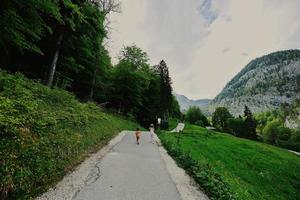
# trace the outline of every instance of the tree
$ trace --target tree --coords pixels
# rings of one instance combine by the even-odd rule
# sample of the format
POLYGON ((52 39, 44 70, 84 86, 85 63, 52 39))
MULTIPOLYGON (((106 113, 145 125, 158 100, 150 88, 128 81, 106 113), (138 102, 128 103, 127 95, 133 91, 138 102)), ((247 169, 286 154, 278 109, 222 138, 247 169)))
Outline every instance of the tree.
POLYGON ((20 2, 17 0, 11 0, 7 1, 1 1, 0 4, 1 15, 0 16, 0 36, 0 49, 5 50, 7 55, 9 55, 12 48, 16 48, 20 52, 24 53, 24 51, 34 52, 39 54, 43 54, 43 53, 37 44, 42 38, 43 36, 52 32, 52 27, 51 29, 50 24, 45 21, 45 17, 51 18, 60 23, 63 20, 57 1, 49 0, 40 1, 34 0, 28 0, 20 2))
POLYGON ((253 116, 251 111, 246 105, 245 107, 244 113, 245 121, 245 130, 246 128, 245 132, 244 137, 250 139, 256 139, 257 137, 256 129, 257 125, 257 122, 253 116))
POLYGON ((104 16, 95 5, 89 3, 81 5, 82 13, 85 17, 83 21, 77 24, 77 30, 66 35, 65 36, 64 44, 61 50, 59 65, 60 67, 59 71, 69 78, 73 79, 72 90, 79 96, 86 99, 92 100, 98 86, 102 84, 101 79, 99 75, 104 76, 106 68, 105 64, 102 60, 107 58, 107 52, 102 44, 104 39, 106 36, 106 32, 104 29, 104 16))
POLYGON ((180 106, 175 96, 173 94, 172 98, 172 102, 171 106, 170 113, 172 117, 177 118, 179 119, 181 116, 180 106))
POLYGON ((120 62, 115 68, 113 72, 113 82, 114 86, 113 91, 111 98, 111 102, 113 106, 118 108, 118 113, 122 113, 127 115, 136 113, 138 108, 141 104, 142 98, 143 84, 148 80, 145 80, 141 73, 133 69, 131 64, 127 62, 120 62))
POLYGON ((228 121, 228 125, 230 132, 231 133, 236 136, 239 137, 243 137, 245 132, 245 123, 243 118, 239 117, 240 118, 229 118, 228 121))
POLYGON ((160 76, 154 73, 150 73, 149 76, 149 85, 143 90, 142 97, 142 102, 139 108, 138 107, 137 119, 143 126, 147 127, 151 124, 157 124, 157 118, 159 114, 160 110, 159 111, 160 105, 160 76))
POLYGON ((163 117, 163 120, 166 121, 168 121, 167 120, 172 103, 173 96, 172 93, 172 85, 171 87, 172 82, 170 77, 167 65, 164 60, 162 60, 159 65, 158 65, 154 67, 155 71, 159 74, 160 78, 160 113, 163 117))
POLYGON ((121 3, 119 1, 115 0, 91 0, 91 2, 92 2, 98 6, 101 11, 102 12, 106 15, 112 12, 116 12, 117 13, 121 12, 121 3))
POLYGON ((153 94, 145 94, 144 91, 148 89, 152 75, 151 76, 148 61, 143 58, 148 57, 146 53, 139 48, 135 46, 133 47, 124 47, 121 53, 120 61, 113 71, 113 82, 114 86, 113 91, 111 102, 121 112, 126 113, 130 113, 136 115, 143 104, 142 105, 144 95, 148 96, 153 94), (140 56, 136 53, 139 52, 140 56), (133 48, 136 51, 132 51, 133 48), (130 59, 134 57, 136 59, 130 59))
POLYGON ((228 125, 228 120, 234 117, 230 114, 230 113, 227 108, 223 107, 218 107, 213 114, 212 119, 213 126, 219 130, 219 131, 226 132, 230 131, 228 125))
POLYGON ((71 0, 67 0, 63 1, 59 1, 60 11, 62 16, 63 22, 56 24, 56 30, 54 30, 57 35, 56 46, 55 44, 54 52, 50 67, 49 68, 49 74, 46 81, 47 86, 51 87, 53 83, 54 77, 56 70, 57 66, 57 62, 60 54, 63 41, 64 35, 65 34, 76 29, 76 24, 81 22, 84 18, 84 16, 81 12, 79 5, 72 3, 71 0))
POLYGON ((189 123, 194 124, 196 124, 202 126, 209 126, 209 123, 207 119, 202 113, 199 107, 192 106, 191 108, 190 106, 186 114, 186 119, 189 123))
POLYGON ((145 69, 149 68, 149 63, 148 65, 149 59, 147 53, 135 45, 131 45, 133 46, 128 46, 124 47, 121 51, 121 54, 119 58, 120 62, 127 62, 134 66, 135 70, 143 69, 147 68, 145 69))

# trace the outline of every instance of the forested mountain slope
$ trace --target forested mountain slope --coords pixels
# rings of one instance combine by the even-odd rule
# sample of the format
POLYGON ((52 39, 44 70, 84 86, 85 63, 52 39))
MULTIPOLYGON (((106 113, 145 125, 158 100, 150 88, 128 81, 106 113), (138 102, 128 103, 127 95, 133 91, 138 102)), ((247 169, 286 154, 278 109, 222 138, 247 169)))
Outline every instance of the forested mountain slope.
POLYGON ((256 59, 247 64, 243 70, 236 75, 214 99, 211 103, 209 108, 212 112, 216 107, 223 106, 227 107, 231 112, 236 115, 242 114, 245 104, 255 113, 278 108, 282 103, 286 103, 290 104, 300 97, 300 50, 287 50, 285 51, 281 51, 269 54, 256 59))

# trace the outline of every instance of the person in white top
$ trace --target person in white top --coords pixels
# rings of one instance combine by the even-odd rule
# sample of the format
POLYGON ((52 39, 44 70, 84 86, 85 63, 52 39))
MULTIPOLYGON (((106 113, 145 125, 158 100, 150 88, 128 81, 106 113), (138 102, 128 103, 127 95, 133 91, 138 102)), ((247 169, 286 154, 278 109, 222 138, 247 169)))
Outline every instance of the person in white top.
POLYGON ((154 138, 154 129, 155 131, 154 126, 155 125, 151 124, 149 130, 150 130, 150 134, 151 142, 154 144, 155 143, 154 138))

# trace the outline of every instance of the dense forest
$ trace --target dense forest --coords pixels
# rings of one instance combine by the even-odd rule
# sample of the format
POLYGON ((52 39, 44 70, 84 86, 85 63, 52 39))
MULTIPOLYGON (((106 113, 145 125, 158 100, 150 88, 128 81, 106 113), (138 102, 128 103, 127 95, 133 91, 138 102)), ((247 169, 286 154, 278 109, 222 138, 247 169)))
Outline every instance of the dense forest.
POLYGON ((2 0, 0 4, 1 13, 0 18, 0 54, 0 67, 11 72, 20 72, 33 79, 37 80, 50 87, 65 89, 73 93, 82 101, 93 101, 108 109, 138 120, 141 124, 146 125, 154 122, 157 117, 165 119, 170 115, 178 116, 180 112, 178 103, 172 95, 171 80, 166 62, 162 61, 156 66, 150 66, 147 53, 135 45, 125 47, 121 50, 118 63, 114 66, 104 43, 108 36, 109 22, 108 15, 113 12, 121 12, 121 3, 116 0, 28 0, 24 1, 16 0, 2 0))
POLYGON ((32 199, 48 189, 88 156, 92 152, 102 147, 121 130, 132 130, 142 126, 149 127, 149 123, 156 123, 158 117, 162 118, 162 125, 167 125, 168 117, 175 117, 180 115, 179 105, 172 94, 172 84, 167 64, 164 60, 152 67, 147 53, 135 45, 126 46, 121 50, 118 62, 113 65, 105 43, 110 42, 109 35, 109 13, 121 11, 120 1, 113 0, 0 0, 0 7, 0 155, 0 199, 32 199))

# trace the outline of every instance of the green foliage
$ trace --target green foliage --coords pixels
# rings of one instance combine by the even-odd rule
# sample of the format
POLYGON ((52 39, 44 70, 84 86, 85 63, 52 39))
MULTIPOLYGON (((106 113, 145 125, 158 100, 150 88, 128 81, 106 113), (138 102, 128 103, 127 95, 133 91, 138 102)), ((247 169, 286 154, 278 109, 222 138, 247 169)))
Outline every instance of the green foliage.
POLYGON ((276 121, 275 121, 268 123, 264 128, 262 134, 263 132, 263 138, 264 142, 272 144, 276 144, 278 139, 278 134, 279 128, 281 125, 281 123, 276 121))
POLYGON ((150 67, 148 54, 135 45, 127 46, 122 49, 119 62, 115 67, 112 66, 111 59, 108 52, 105 48, 103 42, 107 34, 107 29, 105 21, 109 12, 119 11, 119 1, 88 1, 56 0, 52 1, 48 0, 43 1, 31 0, 22 3, 17 0, 5 0, 0 3, 0 8, 4 10, 0 15, 0 26, 6 28, 0 29, 0 54, 5 55, 0 58, 0 67, 15 72, 21 72, 32 78, 42 80, 50 86, 66 89, 72 92, 83 101, 93 101, 111 108, 128 117, 134 118, 144 125, 148 127, 150 123, 155 123, 157 117, 162 117, 166 122, 168 117, 180 117, 180 111, 178 103, 172 96, 171 80, 166 63, 162 62, 157 67, 150 67))
POLYGON ((168 128, 166 116, 172 115, 170 116, 177 117, 180 113, 179 106, 172 95, 172 88, 169 81, 170 77, 168 75, 168 69, 166 65, 162 66, 158 71, 156 67, 152 68, 148 63, 148 55, 142 50, 135 45, 133 46, 125 47, 121 52, 121 59, 112 71, 111 78, 112 88, 109 99, 110 105, 118 110, 119 113, 132 116, 145 127, 148 127, 151 123, 156 124, 158 117, 162 118, 163 123, 161 127, 165 125, 165 128, 168 128))
POLYGON ((185 119, 191 124, 195 124, 203 127, 208 126, 209 126, 209 123, 207 118, 206 117, 201 111, 199 107, 189 107, 189 108, 185 116, 185 119))
POLYGON ((295 130, 285 127, 285 119, 287 116, 291 117, 295 117, 296 113, 294 108, 295 108, 297 104, 296 103, 292 105, 282 105, 280 110, 276 110, 262 113, 256 115, 256 119, 258 122, 258 129, 257 127, 258 133, 262 136, 261 140, 267 143, 271 144, 285 148, 297 151, 300 151, 300 143, 297 138, 298 138, 299 130, 295 130))
POLYGON ((297 199, 300 194, 299 188, 300 178, 300 158, 296 155, 278 147, 250 140, 237 138, 231 135, 207 130, 198 126, 186 125, 180 139, 180 143, 177 145, 177 137, 173 133, 163 132, 159 136, 163 144, 180 166, 186 169, 189 174, 196 180, 209 196, 215 199, 230 199, 230 195, 236 199, 250 200, 263 199, 277 199, 282 200, 293 199, 297 199), (201 167, 192 168, 198 163, 201 167))
POLYGON ((45 34, 53 32, 50 26, 43 17, 44 16, 49 17, 59 22, 62 22, 62 16, 59 11, 59 7, 57 1, 47 0, 42 1, 34 0, 29 0, 21 2, 17 0, 13 0, 7 1, 5 0, 0 3, 1 12, 0 17, 0 36, 1 34, 0 43, 0 49, 5 49, 16 48, 20 51, 33 51, 42 54, 41 49, 37 45, 37 41, 38 43, 45 34))
POLYGON ((129 121, 120 118, 116 116, 106 114, 102 112, 100 107, 92 103, 81 103, 75 99, 75 97, 66 91, 58 89, 51 89, 33 81, 25 78, 20 74, 14 75, 10 75, 3 71, 0 71, 0 176, 0 196, 2 200, 5 196, 9 199, 30 199, 44 191, 63 177, 68 171, 74 167, 87 156, 89 152, 99 149, 119 131, 125 129, 133 129, 139 126, 129 121))
POLYGON ((129 63, 133 66, 135 70, 140 69, 147 69, 149 66, 148 61, 149 63, 149 59, 147 53, 135 45, 131 45, 133 46, 128 46, 124 47, 121 51, 121 54, 119 58, 120 62, 125 62, 129 63))
POLYGON ((175 118, 178 118, 178 120, 181 116, 180 106, 175 96, 173 94, 172 98, 172 102, 170 110, 170 115, 175 118))
POLYGON ((185 169, 188 174, 192 176, 195 180, 206 192, 210 197, 210 199, 214 200, 232 200, 236 199, 231 193, 229 184, 223 180, 223 179, 210 164, 201 162, 194 160, 190 153, 185 152, 176 145, 171 143, 167 140, 162 140, 164 146, 167 150, 169 154, 173 157, 180 166, 185 169))
POLYGON ((164 119, 162 120, 167 121, 167 116, 169 115, 171 108, 173 99, 172 90, 172 83, 171 79, 169 75, 169 71, 166 63, 163 59, 158 65, 154 67, 155 72, 160 75, 160 115, 163 116, 164 119))
POLYGON ((244 137, 246 138, 255 140, 257 137, 256 131, 257 123, 257 122, 249 108, 246 105, 245 108, 244 113, 245 121, 244 119, 245 130, 243 136, 244 137))
POLYGON ((170 131, 176 128, 178 124, 180 121, 178 118, 169 118, 168 124, 169 126, 168 130, 170 131))
POLYGON ((246 130, 245 122, 243 118, 230 118, 228 121, 228 125, 230 132, 231 133, 236 136, 239 137, 243 137, 244 134, 246 130))
POLYGON ((233 117, 230 113, 227 108, 223 107, 217 107, 215 111, 212 116, 212 122, 214 127, 223 132, 228 132, 229 130, 228 124, 228 120, 233 117))

